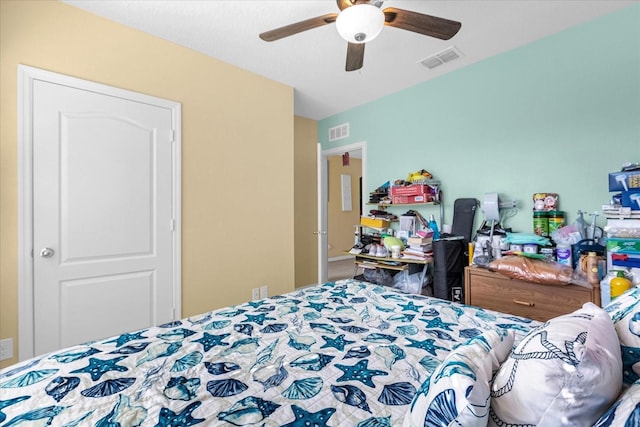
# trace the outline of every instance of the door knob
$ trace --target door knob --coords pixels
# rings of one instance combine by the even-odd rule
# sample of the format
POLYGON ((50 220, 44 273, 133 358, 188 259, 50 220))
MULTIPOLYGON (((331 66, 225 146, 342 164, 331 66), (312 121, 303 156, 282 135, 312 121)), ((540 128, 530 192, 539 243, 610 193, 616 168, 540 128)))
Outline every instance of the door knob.
POLYGON ((53 256, 54 254, 54 250, 50 248, 45 248, 40 251, 40 256, 44 258, 49 258, 53 256))

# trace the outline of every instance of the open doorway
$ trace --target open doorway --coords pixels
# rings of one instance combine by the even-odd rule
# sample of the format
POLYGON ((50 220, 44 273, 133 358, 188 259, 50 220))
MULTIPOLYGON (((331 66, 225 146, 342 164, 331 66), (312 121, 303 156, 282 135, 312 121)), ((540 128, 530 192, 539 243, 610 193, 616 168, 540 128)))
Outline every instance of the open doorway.
POLYGON ((359 221, 359 217, 364 208, 363 191, 366 187, 366 142, 358 143, 326 150, 319 150, 318 161, 318 242, 319 246, 318 255, 318 282, 321 283, 339 278, 351 277, 353 270, 353 263, 351 257, 343 253, 353 246, 355 239, 355 228, 359 221), (348 176, 351 183, 351 208, 344 211, 344 175, 348 176), (348 165, 343 166, 345 152, 348 153, 348 165))

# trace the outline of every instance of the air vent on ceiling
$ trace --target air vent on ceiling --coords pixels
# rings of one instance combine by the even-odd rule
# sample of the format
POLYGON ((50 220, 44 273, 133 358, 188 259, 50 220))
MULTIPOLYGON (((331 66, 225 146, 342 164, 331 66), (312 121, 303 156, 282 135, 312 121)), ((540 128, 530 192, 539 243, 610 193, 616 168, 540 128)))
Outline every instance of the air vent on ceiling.
POLYGON ((444 50, 426 58, 419 61, 422 65, 429 69, 433 69, 446 63, 459 59, 462 55, 460 51, 456 48, 452 46, 444 50))
POLYGON ((329 129, 329 142, 330 142, 345 138, 349 136, 349 123, 346 123, 341 125, 333 127, 329 129))

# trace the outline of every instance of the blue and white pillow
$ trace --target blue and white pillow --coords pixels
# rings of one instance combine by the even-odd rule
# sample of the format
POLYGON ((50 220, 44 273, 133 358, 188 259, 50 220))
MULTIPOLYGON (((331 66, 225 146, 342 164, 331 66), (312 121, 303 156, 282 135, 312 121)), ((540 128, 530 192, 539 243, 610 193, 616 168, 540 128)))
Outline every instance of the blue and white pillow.
POLYGON ((606 306, 604 309, 612 318, 620 343, 622 353, 623 369, 623 379, 624 383, 629 385, 640 379, 640 288, 636 287, 631 290, 618 297, 606 306))
POLYGON ((553 426, 564 425, 593 425, 619 395, 622 384, 622 365, 619 342, 610 316, 595 304, 586 303, 582 308, 572 313, 551 319, 542 326, 530 332, 517 346, 495 375, 491 392, 491 412, 488 426, 521 425, 553 426))
POLYGON ((620 396, 605 414, 604 413, 593 427, 619 427, 640 426, 640 381, 638 381, 622 391, 620 396))
POLYGON ((446 426, 487 426, 490 394, 490 385, 493 374, 507 357, 513 348, 514 338, 514 331, 501 329, 488 331, 471 339, 466 343, 454 349, 423 384, 413 400, 403 423, 403 427, 446 426))

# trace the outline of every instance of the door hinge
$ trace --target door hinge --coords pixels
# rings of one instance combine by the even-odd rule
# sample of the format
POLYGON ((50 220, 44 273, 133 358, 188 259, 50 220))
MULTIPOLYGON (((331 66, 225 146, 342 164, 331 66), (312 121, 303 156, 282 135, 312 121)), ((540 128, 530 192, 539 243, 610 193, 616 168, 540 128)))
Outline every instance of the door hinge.
POLYGON ((175 143, 176 141, 176 132, 173 128, 170 132, 170 137, 171 143, 175 143))
POLYGON ((175 219, 171 219, 170 224, 170 230, 171 232, 175 231, 175 226, 176 222, 175 219))

